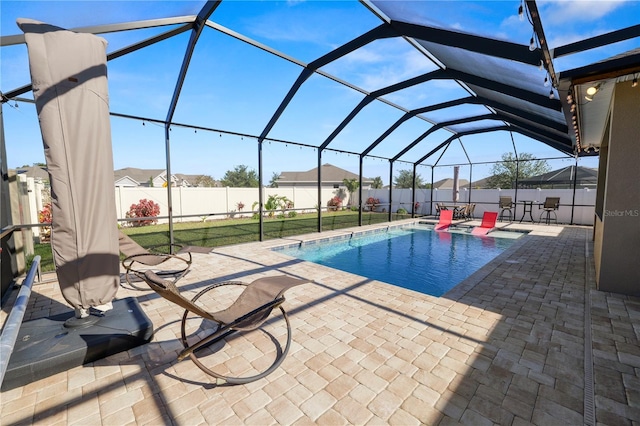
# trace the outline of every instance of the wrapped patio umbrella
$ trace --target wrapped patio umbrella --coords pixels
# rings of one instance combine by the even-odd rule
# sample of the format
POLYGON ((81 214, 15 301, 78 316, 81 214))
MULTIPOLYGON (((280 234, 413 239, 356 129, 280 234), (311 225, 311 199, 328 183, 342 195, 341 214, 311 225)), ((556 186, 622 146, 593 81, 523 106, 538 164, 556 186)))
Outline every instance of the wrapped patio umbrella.
POLYGON ((108 98, 106 57, 106 40, 91 34, 79 34, 33 20, 19 19, 18 24, 24 33, 27 45, 32 83, 50 177, 52 201, 52 233, 51 242, 58 279, 64 299, 75 308, 77 318, 88 317, 91 306, 103 311, 109 309, 119 287, 118 233, 115 200, 113 194, 113 165, 108 98))
POLYGON ((459 166, 454 166, 453 173, 453 181, 452 196, 452 200, 455 204, 459 199, 459 166))

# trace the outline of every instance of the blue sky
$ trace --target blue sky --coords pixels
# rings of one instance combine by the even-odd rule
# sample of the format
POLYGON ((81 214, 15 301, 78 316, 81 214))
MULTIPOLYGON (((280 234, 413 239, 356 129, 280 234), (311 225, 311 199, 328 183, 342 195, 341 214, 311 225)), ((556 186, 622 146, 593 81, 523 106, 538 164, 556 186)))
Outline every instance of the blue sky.
MULTIPOLYGON (((259 134, 300 72, 300 67, 207 27, 199 40, 174 118, 176 122, 253 135, 259 134)), ((381 21, 360 3, 353 1, 225 1, 209 19, 303 62, 309 62, 378 25, 381 21)), ((108 63, 111 111, 165 120, 189 33, 184 34, 108 63)), ((2 1, 0 29, 3 36, 20 33, 14 21, 19 17, 29 17, 66 28, 197 13, 203 2, 2 1)), ((322 76, 314 75, 302 87, 268 137, 318 146, 362 98, 361 94, 322 76)), ((420 1, 395 3, 395 7, 407 8, 417 21, 527 44, 532 32, 530 24, 517 20, 518 1, 420 1)), ((640 22, 640 1, 568 1, 537 2, 551 48, 640 22)), ((378 40, 323 68, 327 72, 369 91, 433 70, 435 66, 400 39, 378 40)), ((255 139, 175 127, 171 131, 172 171, 187 174, 207 174, 219 179, 236 165, 245 164, 257 170, 257 145, 255 139)), ((165 151, 163 126, 113 117, 112 134, 115 167, 165 168, 165 151)), ((34 105, 11 102, 2 106, 9 168, 45 161, 34 105)), ((360 152, 402 115, 400 111, 380 102, 373 102, 329 145, 335 149, 360 152)), ((267 182, 273 173, 311 169, 317 166, 317 151, 288 144, 265 143, 263 153, 264 175, 267 182)), ((388 96, 388 100, 409 109, 464 95, 459 87, 449 82, 432 82, 388 96)), ((0 89, 5 92, 29 83, 27 51, 25 45, 1 47, 0 89)), ((473 162, 493 161, 512 148, 511 136, 506 131, 463 138, 464 147, 473 162)), ((392 156, 431 125, 422 120, 409 120, 371 153, 383 157, 392 156)), ((640 46, 640 41, 634 40, 555 61, 555 70, 565 70, 588 64, 640 46)), ((110 52, 161 32, 157 28, 105 35, 110 52)), ((516 133, 513 138, 519 152, 529 152, 539 157, 558 157, 562 154, 516 133)), ((363 175, 389 181, 388 161, 376 158, 365 159, 363 175)), ((358 156, 325 152, 321 161, 358 172, 358 156)), ((440 130, 419 144, 406 158, 419 158, 451 134, 440 130)), ((459 142, 453 142, 438 164, 466 163, 466 156, 459 142)), ((443 111, 428 118, 440 120, 455 114, 478 114, 471 105, 455 111, 443 111)), ((473 181, 489 174, 491 165, 473 167, 473 181)), ((436 168, 435 179, 452 176, 450 167, 436 168)), ((431 180, 431 168, 422 166, 418 171, 426 182, 431 180)), ((550 161, 553 168, 574 164, 572 159, 550 161)), ((394 167, 395 172, 411 166, 398 162, 394 167)), ((463 177, 470 175, 467 166, 461 172, 463 177)), ((581 165, 594 166, 592 161, 581 161, 581 165)), ((541 85, 546 74, 540 72, 541 85)))

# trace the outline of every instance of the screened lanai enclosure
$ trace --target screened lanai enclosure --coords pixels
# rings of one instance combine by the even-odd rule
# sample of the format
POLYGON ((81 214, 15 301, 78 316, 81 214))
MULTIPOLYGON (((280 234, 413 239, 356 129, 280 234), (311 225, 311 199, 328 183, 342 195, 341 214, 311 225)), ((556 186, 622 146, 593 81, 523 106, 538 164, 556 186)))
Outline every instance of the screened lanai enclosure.
MULTIPOLYGON (((499 195, 540 200, 551 193, 522 185, 521 179, 570 166, 596 167, 614 84, 625 82, 635 87, 640 71, 640 4, 632 1, 608 4, 625 19, 599 19, 597 2, 547 2, 352 1, 263 2, 223 1, 131 2, 2 2, 2 110, 3 240, 39 222, 32 217, 11 215, 8 188, 12 170, 45 162, 31 83, 25 40, 15 24, 17 18, 29 18, 74 31, 99 35, 108 41, 107 63, 114 168, 129 171, 129 184, 115 187, 119 223, 128 226, 127 207, 143 199, 154 199, 160 207, 160 220, 167 223, 167 240, 199 245, 215 229, 191 227, 189 235, 175 236, 174 224, 181 221, 201 222, 217 218, 241 218, 235 232, 248 240, 281 237, 283 228, 294 234, 301 219, 309 217, 317 231, 409 217, 434 215, 437 201, 479 203, 478 212, 497 209, 499 195), (224 188, 237 168, 255 172, 258 188, 224 188), (356 189, 349 195, 341 177, 329 176, 327 165, 355 174, 356 189), (315 178, 289 186, 277 184, 284 175, 309 171, 315 178), (506 182, 487 187, 486 181, 506 170, 511 173, 506 182), (434 183, 455 176, 459 178, 458 192, 434 183), (613 71, 593 82, 588 76, 598 72, 601 66, 613 71), (343 213, 328 208, 332 198, 339 197, 343 213), (274 209, 281 217, 294 216, 272 228, 274 209), (209 177, 219 188, 203 188, 201 177, 209 177), (543 161, 542 167, 527 175, 522 172, 543 161), (153 181, 163 176, 164 186, 153 181), (133 170, 144 174, 132 179, 133 170)), ((566 187, 560 201, 565 223, 592 224, 596 194, 573 183, 566 187)))

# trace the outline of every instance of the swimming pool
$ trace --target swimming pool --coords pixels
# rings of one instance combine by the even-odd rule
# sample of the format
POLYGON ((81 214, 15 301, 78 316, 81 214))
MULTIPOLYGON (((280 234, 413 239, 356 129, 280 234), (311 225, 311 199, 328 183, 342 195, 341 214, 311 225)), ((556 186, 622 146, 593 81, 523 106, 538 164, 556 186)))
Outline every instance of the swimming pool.
POLYGON ((360 237, 356 236, 341 240, 311 244, 307 243, 301 246, 278 248, 282 253, 297 258, 431 295, 438 296, 442 295, 500 254, 513 243, 519 235, 514 235, 510 238, 478 237, 461 232, 437 232, 425 227, 412 227, 386 231, 360 237))

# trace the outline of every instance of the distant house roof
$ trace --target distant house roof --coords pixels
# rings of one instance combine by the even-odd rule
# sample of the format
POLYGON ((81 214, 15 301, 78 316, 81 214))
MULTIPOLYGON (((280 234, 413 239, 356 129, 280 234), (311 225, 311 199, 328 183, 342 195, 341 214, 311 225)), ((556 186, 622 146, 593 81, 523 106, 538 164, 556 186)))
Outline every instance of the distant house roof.
MULTIPOLYGON (((278 185, 295 184, 316 184, 318 177, 318 167, 307 171, 286 171, 281 173, 277 181, 278 185)), ((330 164, 323 164, 321 170, 323 183, 337 183, 342 184, 344 179, 359 179, 359 175, 330 164)), ((373 184, 373 180, 363 177, 363 185, 365 186, 373 184)))
POLYGON ((135 181, 139 185, 146 185, 150 179, 154 179, 166 171, 163 169, 142 169, 136 168, 129 167, 121 169, 114 171, 114 179, 116 183, 128 182, 135 181))
POLYGON ((25 174, 29 177, 49 181, 49 176, 48 171, 46 166, 30 166, 26 167, 16 168, 16 174, 25 174))
MULTIPOLYGON (((148 186, 150 178, 152 180, 160 179, 166 181, 166 169, 142 169, 130 167, 125 168, 114 171, 114 178, 116 185, 125 186, 148 186)), ((189 175, 177 173, 172 173, 174 180, 179 185, 196 186, 196 181, 200 175, 189 175)))
MULTIPOLYGON (((451 178, 447 178, 434 182, 433 184, 433 188, 438 189, 453 189, 453 179, 451 178)), ((469 181, 465 179, 459 179, 459 188, 468 187, 469 183, 469 181)))
POLYGON ((539 175, 520 180, 519 183, 525 186, 533 187, 538 186, 549 186, 572 185, 575 178, 577 185, 586 186, 597 186, 597 169, 588 168, 579 166, 568 166, 563 168, 555 170, 539 175))
POLYGON ((490 179, 494 176, 490 176, 478 180, 471 183, 471 188, 476 189, 484 189, 489 188, 488 184, 490 179))

